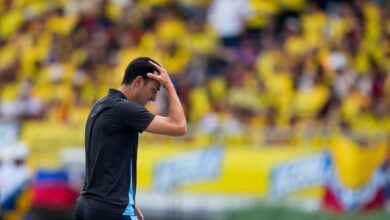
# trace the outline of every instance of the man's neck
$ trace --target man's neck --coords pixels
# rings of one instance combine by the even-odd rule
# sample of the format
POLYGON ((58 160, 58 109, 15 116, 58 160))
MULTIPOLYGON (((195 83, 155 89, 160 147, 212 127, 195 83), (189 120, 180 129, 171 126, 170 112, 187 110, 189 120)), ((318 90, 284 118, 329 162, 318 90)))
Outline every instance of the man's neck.
POLYGON ((133 101, 134 101, 133 96, 134 98, 133 92, 129 89, 132 89, 128 87, 130 86, 122 85, 117 89, 128 99, 126 100, 133 101))

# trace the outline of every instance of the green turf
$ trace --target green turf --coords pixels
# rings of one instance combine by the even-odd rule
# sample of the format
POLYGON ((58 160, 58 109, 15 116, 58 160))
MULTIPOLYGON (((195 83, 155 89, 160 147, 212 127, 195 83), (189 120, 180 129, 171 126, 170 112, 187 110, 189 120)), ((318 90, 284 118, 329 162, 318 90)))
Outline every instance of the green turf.
POLYGON ((238 210, 232 210, 225 213, 222 220, 281 220, 390 220, 390 212, 380 211, 365 212, 342 214, 319 211, 313 213, 309 213, 295 209, 289 208, 279 205, 265 205, 259 204, 249 208, 238 210))

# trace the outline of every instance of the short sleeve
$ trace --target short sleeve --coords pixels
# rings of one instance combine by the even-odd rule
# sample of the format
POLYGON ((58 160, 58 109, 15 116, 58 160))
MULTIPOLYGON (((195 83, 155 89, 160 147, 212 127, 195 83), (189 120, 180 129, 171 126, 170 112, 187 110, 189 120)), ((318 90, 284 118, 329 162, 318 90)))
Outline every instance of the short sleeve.
POLYGON ((154 118, 154 115, 151 113, 144 107, 138 104, 131 102, 126 102, 128 101, 124 102, 118 103, 115 109, 119 120, 124 123, 126 127, 129 127, 141 133, 142 133, 151 122, 154 118))

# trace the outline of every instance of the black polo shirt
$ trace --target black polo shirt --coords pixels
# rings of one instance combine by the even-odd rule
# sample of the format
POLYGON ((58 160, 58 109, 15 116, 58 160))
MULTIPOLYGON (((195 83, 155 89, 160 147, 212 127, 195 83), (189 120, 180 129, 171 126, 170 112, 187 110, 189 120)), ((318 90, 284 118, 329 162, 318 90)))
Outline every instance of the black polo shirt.
POLYGON ((85 135, 86 167, 85 179, 83 189, 80 196, 79 201, 84 207, 94 208, 111 212, 130 216, 134 216, 134 203, 136 187, 138 136, 150 123, 155 116, 142 106, 136 103, 127 100, 125 96, 118 90, 110 89, 108 95, 96 103, 91 111, 86 124, 85 135))

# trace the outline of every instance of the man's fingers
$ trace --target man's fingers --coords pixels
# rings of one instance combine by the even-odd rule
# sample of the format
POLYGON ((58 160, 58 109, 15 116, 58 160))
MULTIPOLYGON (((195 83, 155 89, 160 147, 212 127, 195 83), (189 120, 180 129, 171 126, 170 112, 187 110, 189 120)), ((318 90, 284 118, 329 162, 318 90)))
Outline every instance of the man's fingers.
POLYGON ((162 79, 161 76, 154 73, 148 73, 147 76, 151 79, 153 79, 160 83, 162 83, 162 79))
POLYGON ((147 76, 152 79, 159 80, 159 75, 152 73, 147 73, 147 76))
POLYGON ((149 61, 153 66, 159 70, 163 70, 163 68, 155 63, 149 60, 149 61))

